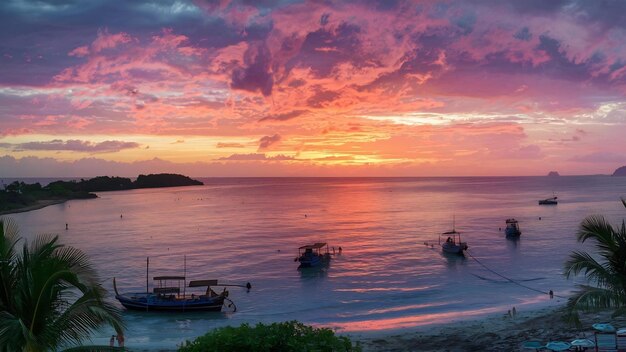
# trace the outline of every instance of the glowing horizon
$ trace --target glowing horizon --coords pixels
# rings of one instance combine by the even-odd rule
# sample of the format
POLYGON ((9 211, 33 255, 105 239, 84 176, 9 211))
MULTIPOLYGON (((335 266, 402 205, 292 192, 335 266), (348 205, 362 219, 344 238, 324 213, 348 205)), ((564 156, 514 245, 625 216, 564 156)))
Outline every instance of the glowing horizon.
POLYGON ((432 176, 544 175, 553 170, 563 174, 609 174, 626 163, 626 45, 625 2, 612 1, 601 3, 580 0, 534 1, 335 1, 325 2, 276 0, 260 2, 219 0, 112 2, 100 0, 72 2, 9 0, 0 4, 0 177, 94 176, 102 174, 128 176, 150 172, 178 172, 196 176, 432 176))

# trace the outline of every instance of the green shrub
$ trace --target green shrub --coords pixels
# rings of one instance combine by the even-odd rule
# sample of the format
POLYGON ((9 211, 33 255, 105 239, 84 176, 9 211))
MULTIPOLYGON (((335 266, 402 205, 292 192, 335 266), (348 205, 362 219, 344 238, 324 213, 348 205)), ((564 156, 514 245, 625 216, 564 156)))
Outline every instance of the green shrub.
POLYGON ((325 328, 315 328, 296 321, 268 324, 259 323, 254 328, 245 323, 238 327, 227 327, 219 328, 195 339, 192 343, 188 341, 179 348, 179 352, 200 352, 223 351, 262 352, 266 351, 279 352, 287 352, 291 351, 304 352, 308 351, 313 352, 362 351, 358 343, 354 347, 349 338, 336 336, 332 330, 325 328))

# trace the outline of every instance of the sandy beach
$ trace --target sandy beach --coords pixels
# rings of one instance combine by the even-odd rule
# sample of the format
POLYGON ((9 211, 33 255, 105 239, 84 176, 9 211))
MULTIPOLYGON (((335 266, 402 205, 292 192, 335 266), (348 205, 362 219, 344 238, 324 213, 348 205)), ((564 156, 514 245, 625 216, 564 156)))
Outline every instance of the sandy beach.
POLYGON ((611 311, 584 313, 580 315, 582 327, 578 328, 567 323, 564 319, 565 311, 563 306, 556 308, 547 308, 535 311, 518 313, 515 318, 504 315, 477 320, 420 328, 413 332, 404 332, 396 334, 382 335, 374 337, 358 336, 352 336, 353 341, 360 341, 364 351, 447 351, 451 352, 472 351, 522 351, 521 345, 525 341, 538 341, 544 344, 550 341, 561 341, 570 342, 575 339, 582 338, 588 338, 593 341, 594 331, 591 324, 598 323, 610 323, 617 328, 626 327, 626 317, 611 318, 611 311))
POLYGON ((63 199, 65 200, 40 200, 35 203, 36 204, 15 209, 8 210, 4 211, 0 211, 0 216, 9 214, 25 212, 36 210, 52 205, 56 204, 63 203, 68 200, 63 199))

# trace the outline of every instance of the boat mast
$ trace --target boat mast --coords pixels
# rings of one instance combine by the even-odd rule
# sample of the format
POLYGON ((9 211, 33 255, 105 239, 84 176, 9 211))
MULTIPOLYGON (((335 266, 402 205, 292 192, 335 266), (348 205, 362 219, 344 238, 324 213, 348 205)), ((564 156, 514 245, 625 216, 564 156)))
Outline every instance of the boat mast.
POLYGON ((149 293, 149 278, 148 280, 149 274, 149 257, 147 257, 146 272, 146 293, 149 293))
POLYGON ((186 255, 184 255, 184 273, 183 278, 184 278, 183 295, 183 299, 185 298, 186 290, 186 255))

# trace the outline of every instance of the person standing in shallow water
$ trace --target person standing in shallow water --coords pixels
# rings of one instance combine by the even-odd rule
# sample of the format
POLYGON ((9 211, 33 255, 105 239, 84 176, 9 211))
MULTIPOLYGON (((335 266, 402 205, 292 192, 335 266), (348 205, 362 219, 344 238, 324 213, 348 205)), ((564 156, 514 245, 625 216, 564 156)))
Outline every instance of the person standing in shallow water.
POLYGON ((114 347, 115 341, 115 337, 117 336, 113 335, 112 335, 110 339, 109 345, 110 347, 114 347))
POLYGON ((117 336, 118 346, 120 347, 124 347, 124 337, 122 333, 119 333, 117 336))

